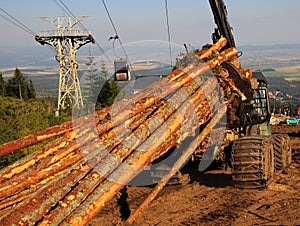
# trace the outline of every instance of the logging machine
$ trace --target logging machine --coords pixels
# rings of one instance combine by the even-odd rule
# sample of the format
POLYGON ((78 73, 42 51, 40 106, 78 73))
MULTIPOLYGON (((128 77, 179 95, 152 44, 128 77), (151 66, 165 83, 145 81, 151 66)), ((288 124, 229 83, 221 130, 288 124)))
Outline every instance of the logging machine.
MULTIPOLYGON (((257 71, 253 72, 249 69, 241 67, 240 60, 241 52, 235 56, 230 61, 226 61, 220 65, 227 72, 229 76, 234 82, 234 85, 239 92, 230 94, 232 99, 227 107, 227 118, 225 136, 223 145, 214 151, 216 153, 203 155, 203 150, 194 153, 193 158, 198 160, 212 162, 216 155, 218 160, 225 161, 232 168, 233 176, 233 180, 236 187, 243 188, 265 188, 271 180, 275 171, 287 167, 291 162, 291 147, 289 135, 283 134, 271 134, 270 121, 271 116, 268 93, 268 84, 266 79, 261 71, 257 71)), ((232 28, 229 23, 227 10, 223 0, 209 0, 210 5, 216 26, 212 35, 212 39, 213 43, 217 43, 222 37, 227 39, 227 43, 219 52, 236 46, 232 28)), ((156 174, 162 174, 158 171, 165 171, 164 167, 159 166, 152 175, 155 181, 156 174)))
MULTIPOLYGON (((236 187, 245 188, 261 188, 266 187, 271 180, 275 170, 287 167, 291 162, 291 150, 290 139, 287 135, 279 134, 272 135, 270 125, 270 117, 271 119, 268 91, 268 84, 266 79, 261 71, 257 71, 253 72, 249 69, 241 67, 240 60, 241 52, 235 56, 230 61, 226 61, 220 65, 228 74, 230 78, 234 81, 234 86, 240 91, 235 95, 230 96, 234 98, 228 106, 226 129, 224 143, 217 153, 222 153, 223 159, 230 159, 229 164, 233 170, 233 180, 236 187)), ((213 43, 217 43, 222 37, 227 39, 227 43, 220 51, 234 47, 236 48, 232 27, 230 25, 227 10, 223 0, 209 0, 210 5, 216 26, 212 35, 212 39, 213 43)), ((115 60, 115 77, 117 81, 127 81, 131 78, 127 60, 119 58, 115 60)), ((201 157, 203 153, 194 153, 194 158, 201 157)), ((163 171, 166 169, 155 169, 156 172, 163 171)))
MULTIPOLYGON (((243 94, 237 95, 232 105, 228 106, 227 117, 227 128, 223 150, 230 148, 230 164, 233 169, 233 179, 236 187, 245 188, 261 188, 266 187, 271 180, 275 169, 281 169, 287 167, 291 162, 291 149, 290 140, 287 135, 281 134, 271 135, 270 122, 270 110, 267 81, 261 71, 252 72, 248 69, 241 68, 239 57, 240 53, 237 57, 229 62, 227 61, 221 65, 226 70, 234 81, 235 85, 243 94)), ((223 47, 224 49, 236 47, 233 35, 233 31, 230 25, 228 18, 227 10, 223 0, 209 0, 210 5, 217 27, 212 35, 212 39, 215 44, 221 37, 227 38, 227 44, 223 47)))

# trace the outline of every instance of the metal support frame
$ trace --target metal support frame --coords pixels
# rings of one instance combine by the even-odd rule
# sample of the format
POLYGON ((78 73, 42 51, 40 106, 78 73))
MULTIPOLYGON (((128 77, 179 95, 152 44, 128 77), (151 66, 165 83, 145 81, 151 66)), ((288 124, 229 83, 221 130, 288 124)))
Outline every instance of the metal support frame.
POLYGON ((46 44, 54 48, 57 52, 56 59, 60 65, 59 76, 58 99, 57 106, 58 110, 64 109, 70 106, 79 107, 77 108, 83 107, 83 100, 77 71, 78 65, 76 55, 78 49, 86 44, 91 43, 95 43, 90 31, 84 30, 73 30, 74 26, 76 26, 82 20, 86 19, 88 17, 59 17, 55 18, 47 17, 41 17, 41 19, 49 22, 58 28, 54 31, 41 31, 39 35, 34 39, 44 46, 46 44))

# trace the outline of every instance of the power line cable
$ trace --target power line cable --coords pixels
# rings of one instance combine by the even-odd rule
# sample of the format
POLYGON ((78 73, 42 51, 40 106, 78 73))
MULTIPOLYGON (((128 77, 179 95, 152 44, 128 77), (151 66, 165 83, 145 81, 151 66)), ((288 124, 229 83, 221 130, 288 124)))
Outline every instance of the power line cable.
POLYGON ((171 68, 173 63, 172 57, 172 53, 171 40, 170 25, 169 20, 169 15, 168 2, 169 1, 165 0, 165 12, 166 18, 167 32, 168 36, 169 52, 170 60, 171 68))

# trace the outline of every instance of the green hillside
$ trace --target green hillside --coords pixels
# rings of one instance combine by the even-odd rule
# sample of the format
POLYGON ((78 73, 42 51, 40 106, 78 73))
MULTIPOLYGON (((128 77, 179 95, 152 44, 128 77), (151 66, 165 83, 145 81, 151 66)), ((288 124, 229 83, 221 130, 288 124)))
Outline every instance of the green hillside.
MULTIPOLYGON (((11 97, 0 97, 0 144, 20 138, 34 133, 40 131, 57 124, 60 124, 71 118, 63 115, 59 117, 55 117, 52 111, 52 107, 50 102, 42 102, 35 100, 26 101, 19 99, 11 97)), ((0 158, 0 168, 1 168, 29 153, 37 149, 35 148, 27 148, 6 156, 0 158)))

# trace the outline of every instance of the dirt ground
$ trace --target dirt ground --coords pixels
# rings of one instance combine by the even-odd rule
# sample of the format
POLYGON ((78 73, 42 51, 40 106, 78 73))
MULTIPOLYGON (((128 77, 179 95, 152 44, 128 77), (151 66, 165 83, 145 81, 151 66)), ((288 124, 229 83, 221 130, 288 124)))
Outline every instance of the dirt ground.
MULTIPOLYGON (((294 128, 290 127, 281 128, 274 128, 275 131, 283 131, 290 134, 291 138, 293 153, 293 160, 288 169, 276 172, 273 180, 267 189, 261 190, 237 189, 232 186, 232 177, 229 171, 219 170, 209 171, 201 175, 192 173, 188 174, 192 180, 188 183, 170 183, 160 192, 158 196, 143 212, 137 219, 134 224, 135 226, 145 225, 300 225, 300 138, 299 129, 295 134, 294 128)), ((122 219, 126 219, 129 213, 134 211, 138 206, 147 196, 152 189, 151 187, 127 187, 127 202, 122 204, 119 198, 113 199, 95 218, 90 221, 89 226, 110 225, 121 225, 122 219)))

